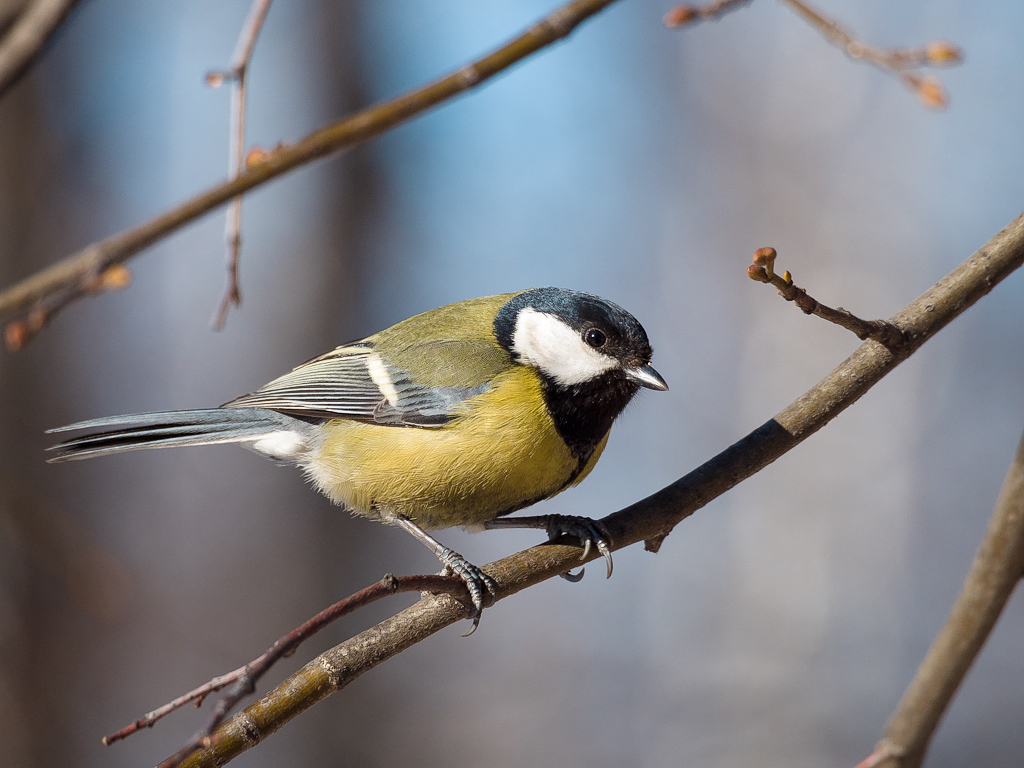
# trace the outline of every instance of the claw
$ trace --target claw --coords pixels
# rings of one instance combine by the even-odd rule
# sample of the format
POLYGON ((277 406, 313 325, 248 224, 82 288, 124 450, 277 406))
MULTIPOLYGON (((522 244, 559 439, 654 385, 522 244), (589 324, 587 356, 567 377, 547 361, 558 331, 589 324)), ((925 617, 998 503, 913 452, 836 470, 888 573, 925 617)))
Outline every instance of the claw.
POLYGON ((610 549, 606 540, 602 538, 597 540, 597 548, 604 558, 606 563, 606 579, 610 579, 613 572, 613 561, 610 549))
POLYGON ((460 554, 448 548, 443 548, 437 555, 444 567, 444 572, 460 577, 466 586, 472 603, 472 607, 469 617, 472 621, 472 627, 461 636, 467 637, 474 633, 479 625, 484 606, 484 591, 488 593, 493 601, 497 595, 497 586, 493 579, 478 567, 469 562, 460 554))
MULTIPOLYGON (((596 546, 606 563, 606 578, 610 578, 613 571, 613 563, 610 546, 612 539, 605 525, 599 521, 590 518, 577 516, 551 515, 548 519, 547 529, 550 541, 561 535, 568 535, 579 539, 583 548, 580 560, 586 560, 590 554, 592 546, 596 546)), ((563 578, 576 583, 583 577, 583 569, 577 575, 561 574, 563 578)))
POLYGON ((571 571, 559 574, 560 577, 572 583, 577 583, 582 580, 585 573, 585 568, 581 568, 581 570, 576 574, 572 574, 571 571))

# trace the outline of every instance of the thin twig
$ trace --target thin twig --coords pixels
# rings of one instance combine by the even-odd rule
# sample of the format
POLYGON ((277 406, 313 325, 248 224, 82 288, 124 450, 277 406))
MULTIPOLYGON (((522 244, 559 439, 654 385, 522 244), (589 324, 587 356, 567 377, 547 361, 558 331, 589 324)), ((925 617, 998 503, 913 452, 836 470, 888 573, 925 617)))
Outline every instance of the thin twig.
POLYGON ((336 620, 387 596, 412 591, 445 594, 468 600, 466 586, 459 577, 435 575, 408 576, 399 578, 387 573, 380 581, 353 594, 320 612, 278 640, 261 655, 244 666, 224 675, 215 678, 149 713, 140 719, 103 739, 103 744, 110 745, 154 724, 167 715, 191 702, 199 706, 207 696, 230 685, 231 689, 216 704, 207 723, 177 753, 160 764, 160 768, 173 768, 196 750, 214 744, 211 735, 241 699, 255 691, 256 684, 277 661, 292 654, 301 643, 336 620))
POLYGON ((101 273, 65 287, 47 296, 33 307, 24 320, 16 320, 8 323, 4 330, 5 343, 9 351, 18 351, 39 334, 61 309, 80 298, 107 291, 122 290, 130 286, 132 279, 131 271, 122 264, 113 264, 101 273))
MULTIPOLYGON (((110 745, 154 724, 171 713, 192 702, 198 706, 211 694, 247 675, 251 688, 279 659, 291 655, 298 645, 334 621, 380 599, 397 593, 415 591, 450 592, 454 594, 466 592, 465 584, 459 579, 448 576, 408 576, 399 578, 387 573, 380 581, 346 597, 315 615, 298 627, 277 640, 268 650, 242 667, 217 677, 161 706, 114 733, 104 737, 103 744, 110 745)), ((223 718, 222 714, 214 723, 212 719, 205 729, 207 737, 223 718)), ((228 712, 244 693, 222 709, 228 712)))
MULTIPOLYGON (((231 108, 231 125, 229 133, 229 180, 236 179, 242 169, 245 140, 246 88, 248 67, 260 32, 272 0, 254 0, 236 45, 231 68, 225 72, 214 72, 207 75, 207 84, 217 88, 227 80, 232 81, 231 108)), ((226 281, 225 292, 211 322, 215 330, 223 329, 231 305, 240 306, 242 300, 239 282, 239 268, 241 240, 242 195, 232 199, 225 221, 226 263, 226 281)))
POLYGON ((742 5, 749 4, 753 0, 717 0, 700 5, 684 4, 676 5, 665 14, 663 22, 669 29, 701 21, 716 20, 727 12, 738 9, 742 5))
POLYGON ((805 314, 813 314, 853 332, 861 341, 871 339, 894 350, 906 341, 901 330, 890 322, 882 320, 863 320, 841 307, 834 309, 822 304, 810 296, 805 289, 800 288, 793 283, 792 275, 787 270, 781 277, 774 272, 774 264, 777 254, 774 248, 767 247, 756 250, 753 259, 754 263, 746 270, 751 279, 773 285, 784 299, 794 302, 805 314))
POLYGON ((917 94, 923 104, 934 109, 944 109, 948 104, 948 98, 940 81, 933 77, 923 77, 907 70, 922 66, 951 66, 962 62, 962 53, 958 47, 946 41, 935 41, 921 48, 884 49, 869 45, 858 40, 837 22, 829 18, 803 0, 779 0, 815 28, 830 42, 845 52, 853 59, 862 60, 896 77, 917 94))
POLYGON ((123 262, 170 233, 244 192, 311 161, 355 146, 388 131, 435 106, 477 86, 521 60, 567 36, 584 21, 617 0, 572 0, 500 48, 436 81, 369 108, 337 123, 318 130, 293 145, 284 146, 267 156, 263 162, 247 166, 236 179, 224 182, 143 224, 96 242, 23 280, 0 293, 0 319, 29 310, 44 297, 81 282, 115 264, 123 262))
POLYGON ((0 97, 4 94, 28 69, 80 0, 34 0, 21 13, 0 42, 0 97))
POLYGON ((918 768, 922 763, 929 744, 941 718, 971 665, 981 650, 1024 572, 1024 436, 1022 438, 998 497, 988 528, 959 595, 947 619, 890 719, 884 736, 872 754, 882 756, 875 764, 887 768, 918 768))
MULTIPOLYGON (((1020 215, 982 248, 943 279, 889 320, 904 331, 908 340, 896 352, 869 340, 821 382, 768 422, 697 469, 653 495, 602 519, 617 549, 645 540, 660 542, 681 522, 701 507, 760 470, 809 437, 846 409, 919 347, 1024 263, 1024 214, 1020 215)), ((443 628, 467 616, 469 608, 446 597, 431 596, 319 656, 272 691, 224 723, 215 734, 211 746, 191 755, 182 766, 219 766, 252 747, 306 709, 339 690, 365 672, 443 628)), ((486 566, 498 586, 498 600, 573 568, 581 561, 579 548, 557 543, 537 546, 486 566)), ((602 556, 594 551, 588 560, 602 556)))
MULTIPOLYGON (((844 51, 853 59, 865 61, 896 77, 917 94, 922 103, 931 108, 940 109, 947 107, 948 99, 940 81, 933 77, 925 77, 909 70, 925 66, 949 66, 962 62, 962 53, 958 47, 946 41, 934 41, 926 46, 915 48, 885 49, 869 45, 858 40, 837 22, 829 18, 803 0, 779 0, 816 29, 830 42, 844 51)), ((753 0, 716 0, 702 5, 680 4, 669 10, 663 18, 667 27, 679 27, 707 20, 716 20, 726 13, 748 3, 753 0)))

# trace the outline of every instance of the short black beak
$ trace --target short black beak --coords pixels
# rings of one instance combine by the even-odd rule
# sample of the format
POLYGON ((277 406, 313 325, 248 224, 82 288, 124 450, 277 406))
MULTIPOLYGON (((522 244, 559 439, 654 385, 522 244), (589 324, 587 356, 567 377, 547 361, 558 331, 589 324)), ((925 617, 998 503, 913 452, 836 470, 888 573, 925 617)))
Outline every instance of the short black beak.
POLYGON ((661 391, 666 391, 670 388, 661 375, 649 364, 637 368, 626 368, 624 369, 628 377, 638 383, 643 387, 661 391))

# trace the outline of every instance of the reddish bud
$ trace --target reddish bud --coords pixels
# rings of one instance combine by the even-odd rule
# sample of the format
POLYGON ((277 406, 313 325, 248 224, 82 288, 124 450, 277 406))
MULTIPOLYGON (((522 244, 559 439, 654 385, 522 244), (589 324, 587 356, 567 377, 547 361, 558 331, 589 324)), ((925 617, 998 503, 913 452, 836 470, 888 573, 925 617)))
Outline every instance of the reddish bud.
POLYGON ((771 282, 767 272, 764 267, 757 264, 751 264, 747 269, 748 277, 756 281, 763 282, 771 282))
POLYGON ((772 267, 778 254, 773 247, 763 247, 756 250, 753 256, 753 263, 767 267, 772 267))
POLYGON ((131 285, 132 281, 132 273, 128 268, 121 264, 117 264, 108 268, 100 275, 99 282, 99 288, 106 290, 121 290, 131 285))
POLYGON ((944 109, 948 104, 948 98, 941 82, 934 78, 927 77, 919 80, 916 84, 916 91, 921 102, 925 106, 932 109, 944 109))
POLYGON ((28 340, 29 334, 28 328, 24 322, 19 320, 8 323, 5 328, 5 340, 7 348, 10 352, 15 352, 20 350, 28 340))
POLYGON ((699 18, 700 14, 698 9, 692 5, 688 4, 680 4, 670 9, 663 18, 663 22, 666 27, 673 28, 693 22, 699 18))
POLYGON ((950 66, 958 64, 963 61, 963 55, 961 49, 953 43, 947 41, 939 40, 930 43, 926 46, 925 51, 926 58, 928 63, 935 66, 950 66))
POLYGON ((247 151, 245 158, 245 166, 250 167, 257 166, 267 161, 270 156, 271 152, 257 146, 253 146, 247 151))

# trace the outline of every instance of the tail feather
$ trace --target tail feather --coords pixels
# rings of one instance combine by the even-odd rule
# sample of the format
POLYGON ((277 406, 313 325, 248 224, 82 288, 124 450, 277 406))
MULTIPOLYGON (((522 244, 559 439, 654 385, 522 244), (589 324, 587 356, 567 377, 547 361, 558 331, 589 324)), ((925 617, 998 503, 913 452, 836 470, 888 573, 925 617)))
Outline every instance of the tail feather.
POLYGON ((214 409, 159 412, 98 418, 48 430, 51 433, 109 427, 117 428, 93 433, 61 442, 47 449, 56 453, 48 461, 52 463, 81 459, 136 450, 180 446, 257 441, 262 437, 282 432, 296 432, 298 438, 306 431, 307 425, 299 420, 271 410, 260 408, 214 408, 214 409))

